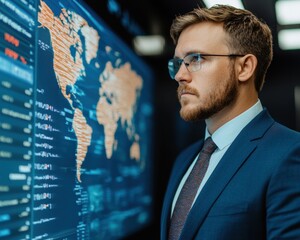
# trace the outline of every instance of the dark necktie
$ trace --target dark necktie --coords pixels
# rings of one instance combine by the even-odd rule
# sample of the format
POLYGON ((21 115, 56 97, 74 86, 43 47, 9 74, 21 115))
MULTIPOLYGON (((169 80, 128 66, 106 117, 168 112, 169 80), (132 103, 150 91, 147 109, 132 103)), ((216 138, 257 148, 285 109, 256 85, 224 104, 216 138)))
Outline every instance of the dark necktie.
POLYGON ((171 220, 169 231, 169 240, 178 240, 182 230, 191 207, 199 187, 203 178, 208 167, 210 157, 216 148, 215 144, 209 136, 205 141, 202 149, 195 164, 186 181, 178 197, 173 213, 171 220))

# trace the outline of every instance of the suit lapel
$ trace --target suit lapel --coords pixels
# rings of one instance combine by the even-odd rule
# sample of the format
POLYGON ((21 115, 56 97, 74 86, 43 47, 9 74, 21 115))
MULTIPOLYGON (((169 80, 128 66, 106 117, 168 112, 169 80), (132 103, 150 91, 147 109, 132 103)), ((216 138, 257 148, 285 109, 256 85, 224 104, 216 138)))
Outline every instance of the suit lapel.
POLYGON ((180 239, 193 239, 201 226, 212 206, 227 185, 239 169, 256 148, 258 141, 269 128, 274 121, 267 113, 268 112, 264 111, 259 115, 245 127, 232 144, 225 154, 212 174, 203 188, 190 212, 184 228, 183 229, 180 239))
POLYGON ((166 192, 162 212, 161 227, 162 225, 161 238, 162 240, 167 238, 167 231, 169 227, 169 223, 173 199, 179 184, 184 175, 194 159, 200 150, 203 144, 203 141, 199 141, 194 144, 182 154, 178 157, 178 159, 175 163, 171 176, 170 175, 169 185, 166 192))

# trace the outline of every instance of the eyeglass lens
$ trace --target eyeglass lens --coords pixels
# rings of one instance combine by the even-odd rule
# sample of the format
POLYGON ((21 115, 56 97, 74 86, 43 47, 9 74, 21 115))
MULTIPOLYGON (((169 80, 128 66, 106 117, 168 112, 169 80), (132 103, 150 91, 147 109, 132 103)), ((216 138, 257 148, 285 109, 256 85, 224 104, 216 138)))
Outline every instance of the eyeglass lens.
POLYGON ((202 55, 193 53, 186 56, 182 59, 178 58, 176 58, 169 60, 168 65, 169 74, 172 79, 175 79, 175 76, 179 70, 183 62, 190 73, 191 72, 196 71, 200 69, 201 56, 202 55))

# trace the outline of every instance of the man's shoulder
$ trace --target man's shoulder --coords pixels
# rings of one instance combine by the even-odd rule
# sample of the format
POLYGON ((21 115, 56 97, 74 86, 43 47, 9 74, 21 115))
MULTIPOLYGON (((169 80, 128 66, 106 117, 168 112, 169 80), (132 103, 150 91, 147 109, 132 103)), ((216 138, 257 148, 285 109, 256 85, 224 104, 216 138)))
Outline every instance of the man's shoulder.
POLYGON ((270 128, 266 134, 267 135, 267 139, 271 142, 279 142, 283 145, 291 145, 300 146, 300 132, 288 127, 289 126, 287 126, 275 121, 271 128, 270 128))

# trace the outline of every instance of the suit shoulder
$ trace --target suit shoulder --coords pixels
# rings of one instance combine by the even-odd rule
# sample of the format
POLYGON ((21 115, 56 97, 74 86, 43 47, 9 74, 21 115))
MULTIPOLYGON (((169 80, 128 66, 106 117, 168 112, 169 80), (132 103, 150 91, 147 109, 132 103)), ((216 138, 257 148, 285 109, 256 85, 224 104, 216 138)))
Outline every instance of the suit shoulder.
POLYGON ((300 132, 299 132, 277 122, 276 121, 270 129, 269 128, 268 134, 269 134, 273 137, 277 136, 278 139, 281 139, 290 142, 300 142, 300 132))
POLYGON ((295 151, 299 152, 300 150, 300 133, 281 124, 276 122, 274 122, 274 123, 265 133, 263 137, 262 135, 260 146, 264 151, 266 155, 269 151, 271 155, 275 153, 275 151, 278 157, 286 155, 295 151))

